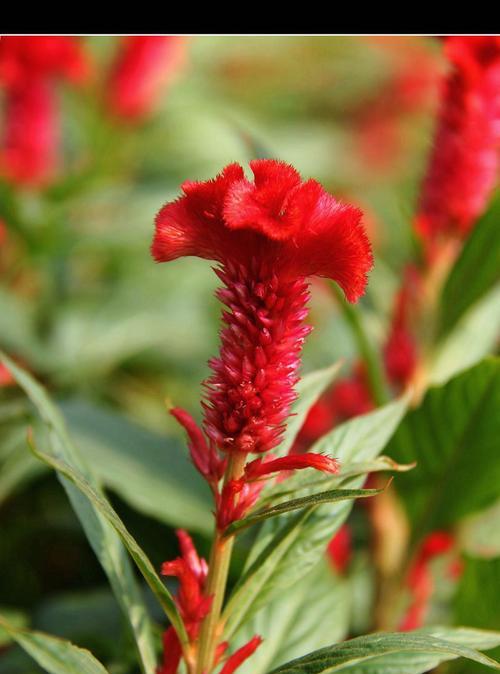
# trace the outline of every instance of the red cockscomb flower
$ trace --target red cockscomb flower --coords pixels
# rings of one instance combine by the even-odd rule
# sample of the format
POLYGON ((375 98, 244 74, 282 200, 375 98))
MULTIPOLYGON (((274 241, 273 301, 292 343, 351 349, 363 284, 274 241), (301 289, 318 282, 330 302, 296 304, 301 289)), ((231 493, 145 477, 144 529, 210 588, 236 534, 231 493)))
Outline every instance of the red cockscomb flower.
POLYGON ((5 121, 3 149, 0 159, 0 170, 10 180, 19 184, 41 183, 50 179, 53 175, 57 164, 59 121, 54 91, 50 85, 40 78, 35 78, 28 86, 13 89, 6 99, 5 121))
POLYGON ((348 566, 352 556, 352 540, 350 526, 344 523, 340 528, 330 542, 327 549, 327 555, 334 568, 341 574, 345 572, 348 566))
POLYGON ((59 127, 58 111, 54 85, 57 79, 65 79, 76 84, 83 83, 89 74, 89 65, 77 38, 61 36, 7 36, 0 39, 0 84, 5 88, 5 119, 2 146, 0 153, 0 172, 10 180, 20 184, 44 184, 52 178, 57 164, 59 127))
POLYGON ((418 313, 421 302, 422 284, 422 278, 418 269, 410 264, 404 271, 402 284, 396 295, 390 331, 383 351, 385 367, 389 379, 397 388, 404 388, 410 381, 418 362, 418 350, 417 343, 412 330, 412 317, 418 313))
MULTIPOLYGON (((166 576, 176 576, 179 581, 179 588, 176 598, 176 603, 182 618, 190 641, 195 641, 198 635, 201 622, 210 609, 212 598, 204 596, 204 587, 208 571, 206 561, 199 557, 188 533, 183 530, 177 530, 177 535, 181 551, 181 557, 163 564, 160 572, 166 576)), ((163 635, 164 655, 163 663, 157 670, 157 674, 176 674, 182 653, 182 649, 177 635, 173 627, 169 627, 163 635)))
POLYGON ((3 36, 0 40, 0 82, 8 89, 23 87, 34 78, 63 78, 75 83, 82 83, 87 79, 90 73, 90 65, 78 38, 66 36, 3 36))
POLYGON ((133 120, 143 117, 152 111, 162 91, 168 86, 184 63, 185 57, 186 38, 182 36, 155 36, 125 36, 112 68, 107 86, 107 98, 111 111, 121 117, 133 120))
POLYGON ((416 224, 417 229, 432 250, 432 243, 444 236, 463 237, 470 229, 485 207, 498 178, 499 164, 500 120, 500 36, 452 36, 445 39, 445 52, 453 69, 444 82, 440 111, 429 168, 423 184, 416 224))
MULTIPOLYGON (((430 601, 434 592, 435 586, 430 564, 433 559, 451 553, 455 544, 455 537, 447 531, 434 531, 427 535, 422 543, 418 554, 409 572, 406 582, 411 595, 411 602, 400 624, 399 629, 405 631, 416 629, 423 625, 429 609, 430 601)), ((460 566, 456 564, 461 560, 452 559, 449 568, 451 578, 457 579, 453 574, 460 570, 460 566)))
POLYGON ((225 287, 218 291, 218 298, 230 309, 223 314, 224 324, 220 356, 210 362, 213 374, 206 384, 205 431, 209 439, 223 452, 267 452, 280 442, 291 404, 295 398, 294 389, 302 344, 310 329, 303 324, 308 296, 306 277, 315 274, 335 279, 352 302, 363 292, 372 260, 369 243, 360 224, 361 213, 356 209, 339 203, 314 180, 304 182, 292 167, 275 160, 251 161, 254 182, 247 180, 240 165, 230 165, 214 180, 202 183, 183 183, 184 196, 163 208, 157 216, 152 252, 157 261, 168 261, 182 256, 193 255, 217 261, 222 265, 216 270, 225 287))

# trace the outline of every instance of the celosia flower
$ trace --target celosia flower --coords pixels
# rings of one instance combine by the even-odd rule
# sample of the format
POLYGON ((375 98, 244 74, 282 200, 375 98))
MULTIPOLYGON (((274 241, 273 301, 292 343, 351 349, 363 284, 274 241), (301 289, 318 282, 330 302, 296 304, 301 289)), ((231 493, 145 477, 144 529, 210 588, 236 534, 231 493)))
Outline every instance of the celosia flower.
POLYGON ((444 82, 440 111, 429 168, 424 179, 416 225, 422 237, 430 244, 443 236, 462 237, 468 232, 484 209, 498 178, 499 164, 500 120, 500 36, 452 36, 445 39, 445 53, 451 65, 451 71, 444 82))
MULTIPOLYGON (((204 595, 204 587, 208 570, 206 561, 199 557, 188 533, 183 530, 177 530, 177 534, 181 550, 181 557, 163 564, 161 571, 164 576, 176 576, 179 581, 179 588, 176 598, 176 603, 183 620, 190 641, 195 641, 198 635, 201 622, 210 609, 212 598, 204 595)), ((163 635, 164 653, 164 659, 161 667, 157 669, 158 674, 176 674, 182 653, 180 642, 173 627, 169 627, 163 635)))
MULTIPOLYGON (((433 559, 451 553, 455 544, 455 538, 447 531, 434 531, 427 535, 422 544, 406 580, 407 585, 411 595, 411 602, 400 624, 399 629, 405 631, 416 629, 423 625, 429 609, 430 601, 434 592, 435 586, 430 564, 433 559)), ((457 564, 457 560, 453 559, 449 565, 450 576, 456 580, 458 576, 454 574, 461 569, 457 564)))
POLYGON ((202 183, 183 183, 184 196, 163 208, 157 216, 152 252, 157 261, 168 261, 182 256, 193 255, 217 261, 221 266, 216 270, 225 287, 218 291, 218 298, 229 308, 223 315, 222 345, 219 357, 210 362, 213 374, 206 384, 205 431, 210 441, 224 452, 268 452, 280 442, 290 407, 295 398, 294 390, 302 345, 309 328, 303 324, 308 296, 306 277, 316 274, 336 280, 352 302, 363 293, 372 260, 369 243, 360 222, 361 213, 357 209, 339 203, 314 180, 304 182, 292 167, 274 160, 258 160, 250 163, 255 177, 253 182, 246 179, 240 165, 230 165, 214 180, 202 183))
POLYGON ((53 88, 40 77, 30 81, 29 85, 13 89, 6 98, 5 121, 3 149, 0 159, 0 171, 11 181, 21 184, 26 184, 42 182, 51 178, 56 168, 59 122, 53 88))
POLYGON ((0 163, 0 172, 9 179, 20 184, 43 184, 53 176, 58 154, 59 121, 54 86, 56 80, 62 78, 78 84, 84 81, 89 73, 88 62, 77 38, 61 36, 8 36, 0 38, 0 84, 5 88, 5 118, 0 163))
POLYGON ((396 295, 390 331, 383 351, 385 367, 389 379, 397 388, 403 388, 409 383, 417 365, 419 355, 416 341, 412 329, 412 318, 418 313, 421 302, 422 284, 421 274, 416 267, 409 265, 404 272, 402 284, 396 295))
POLYGON ((79 38, 65 36, 3 36, 0 40, 0 82, 8 89, 23 87, 33 78, 62 78, 77 83, 82 83, 88 78, 90 71, 89 61, 82 50, 79 38))
POLYGON ((386 170, 395 168, 405 156, 408 121, 416 114, 426 110, 434 97, 438 76, 437 60, 426 46, 424 38, 372 36, 368 41, 383 52, 384 59, 389 58, 389 70, 386 81, 381 84, 369 100, 363 99, 360 107, 351 117, 362 162, 376 177, 386 170))
POLYGON ((162 92, 171 82, 178 73, 184 62, 185 56, 186 38, 181 36, 157 36, 125 36, 112 68, 107 86, 107 98, 111 111, 121 117, 135 120, 149 114, 156 104, 162 92))
POLYGON ((330 542, 327 549, 327 556, 335 569, 339 573, 345 573, 351 559, 352 553, 352 548, 351 531, 348 525, 344 524, 340 528, 330 542))

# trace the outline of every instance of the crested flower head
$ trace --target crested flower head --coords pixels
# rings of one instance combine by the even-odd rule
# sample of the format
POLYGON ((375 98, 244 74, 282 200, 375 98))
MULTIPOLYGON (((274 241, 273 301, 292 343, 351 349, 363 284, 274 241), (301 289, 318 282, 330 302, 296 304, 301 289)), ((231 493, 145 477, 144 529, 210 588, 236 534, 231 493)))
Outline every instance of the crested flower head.
POLYGON ((451 36, 445 39, 445 50, 451 69, 443 84, 441 105, 430 163, 423 185, 416 222, 417 230, 428 244, 442 237, 464 237, 484 210, 498 178, 500 133, 500 36, 451 36))
POLYGON ((179 257, 192 255, 225 263, 230 262, 248 265, 253 259, 296 277, 322 276, 335 280, 343 289, 348 299, 354 302, 365 290, 367 273, 372 265, 370 245, 360 221, 361 213, 358 209, 341 203, 327 193, 316 180, 303 181, 296 170, 283 162, 272 160, 254 160, 250 164, 255 179, 249 182, 239 164, 231 164, 213 180, 205 182, 187 182, 182 185, 184 195, 175 202, 167 204, 158 214, 152 252, 157 261, 168 261, 179 257))
MULTIPOLYGON (((308 290, 305 277, 316 274, 337 281, 350 301, 356 300, 364 290, 372 259, 369 243, 360 222, 361 214, 357 208, 337 202, 314 179, 303 182, 295 169, 279 160, 258 160, 250 163, 255 179, 249 182, 239 164, 231 164, 212 181, 183 183, 183 197, 164 206, 157 217, 152 252, 157 261, 168 261, 183 256, 193 255, 217 261, 220 265, 216 272, 225 285, 216 293, 227 309, 223 314, 222 344, 219 357, 210 361, 213 373, 206 383, 205 420, 204 427, 210 446, 226 452, 255 453, 267 452, 280 443, 295 394, 302 345, 311 328, 302 323, 307 314, 308 290)), ((216 463, 201 460, 199 454, 210 454, 199 438, 193 443, 193 428, 189 422, 192 449, 201 472, 213 482, 216 463)), ((245 502, 240 492, 239 505, 245 502)))

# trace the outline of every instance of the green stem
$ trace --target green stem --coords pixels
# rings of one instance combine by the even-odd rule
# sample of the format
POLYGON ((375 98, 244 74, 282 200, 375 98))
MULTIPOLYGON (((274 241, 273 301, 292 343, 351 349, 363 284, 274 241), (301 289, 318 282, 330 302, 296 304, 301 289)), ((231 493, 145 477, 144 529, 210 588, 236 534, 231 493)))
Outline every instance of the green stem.
MULTIPOLYGON (((214 664, 215 651, 220 638, 219 632, 221 611, 226 588, 229 569, 234 541, 234 537, 223 538, 220 531, 216 531, 210 555, 209 570, 205 591, 206 595, 213 597, 210 611, 204 620, 200 631, 199 646, 196 674, 208 674, 212 671, 214 664)), ((230 457, 224 483, 240 477, 243 471, 246 458, 246 454, 238 453, 230 457)))
POLYGON ((346 301, 340 289, 336 284, 332 284, 333 291, 340 305, 343 314, 351 329, 357 344, 358 350, 366 366, 368 381, 374 401, 378 406, 384 404, 388 399, 385 382, 385 378, 378 355, 372 346, 363 326, 359 309, 346 301))

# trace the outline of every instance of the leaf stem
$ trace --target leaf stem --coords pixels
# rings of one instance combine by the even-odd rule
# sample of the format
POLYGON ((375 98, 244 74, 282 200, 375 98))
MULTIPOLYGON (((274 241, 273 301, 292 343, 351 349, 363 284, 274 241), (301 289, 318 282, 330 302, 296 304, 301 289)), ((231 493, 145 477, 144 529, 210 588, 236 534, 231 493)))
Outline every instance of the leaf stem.
MULTIPOLYGON (((215 651, 221 635, 220 615, 226 588, 229 568, 234 541, 234 537, 224 538, 222 532, 216 530, 209 561, 209 571, 205 591, 206 595, 213 597, 210 611, 204 620, 201 627, 196 674, 208 674, 212 671, 214 664, 215 651)), ((238 478, 242 475, 246 458, 244 453, 236 453, 230 456, 225 477, 225 483, 238 478)))
POLYGON ((358 308, 348 303, 344 297, 339 287, 335 284, 331 284, 334 293, 340 305, 343 315, 350 327, 357 344, 358 350, 366 366, 368 381, 373 398, 378 407, 388 401, 388 398, 384 375, 378 355, 373 348, 364 328, 358 308))

